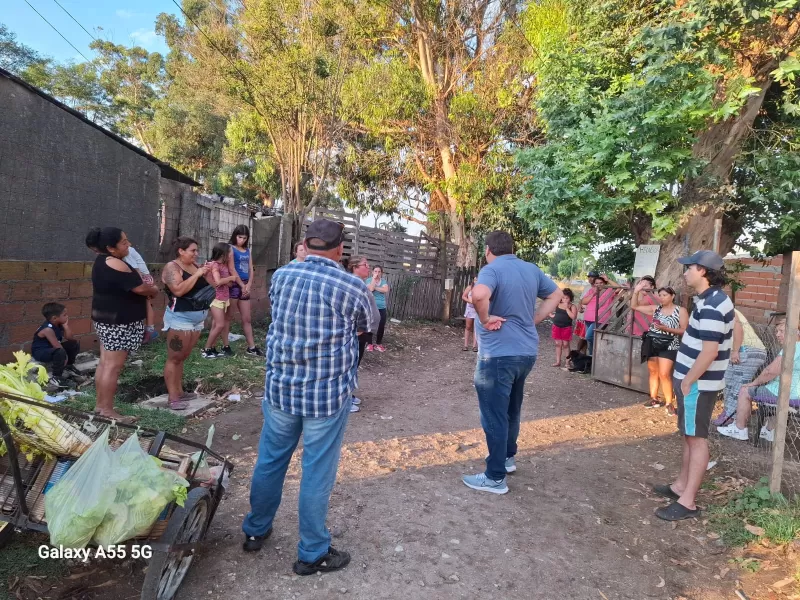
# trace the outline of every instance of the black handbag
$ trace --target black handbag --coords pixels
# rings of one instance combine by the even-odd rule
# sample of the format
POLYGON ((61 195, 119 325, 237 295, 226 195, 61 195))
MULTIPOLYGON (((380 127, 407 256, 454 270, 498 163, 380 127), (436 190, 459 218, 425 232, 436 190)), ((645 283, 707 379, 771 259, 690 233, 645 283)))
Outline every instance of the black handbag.
POLYGON ((194 311, 204 311, 209 309, 216 296, 216 288, 210 285, 207 285, 196 292, 191 296, 184 296, 183 299, 187 301, 194 311))
POLYGON ((668 334, 656 333, 652 331, 647 331, 644 336, 649 340, 651 354, 656 354, 665 351, 667 351, 674 340, 674 336, 668 334))

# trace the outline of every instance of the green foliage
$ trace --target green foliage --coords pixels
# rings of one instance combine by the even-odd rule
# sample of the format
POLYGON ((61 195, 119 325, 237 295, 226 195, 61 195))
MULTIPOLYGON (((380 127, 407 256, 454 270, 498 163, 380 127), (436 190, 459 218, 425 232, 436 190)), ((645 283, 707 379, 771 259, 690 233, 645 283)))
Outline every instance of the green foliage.
POLYGON ((47 60, 43 57, 34 49, 22 43, 17 41, 16 36, 9 28, 0 22, 0 67, 17 75, 22 75, 25 71, 34 66, 39 66, 47 64, 47 60))
POLYGON ((795 82, 799 65, 787 52, 797 41, 797 32, 789 33, 783 20, 799 3, 773 0, 692 0, 672 9, 656 1, 633 4, 612 0, 591 4, 575 0, 550 0, 529 4, 522 17, 527 36, 538 49, 532 62, 537 72, 536 104, 546 135, 545 145, 520 152, 517 163, 527 177, 519 205, 520 214, 541 229, 583 247, 596 246, 608 232, 634 234, 637 243, 674 236, 693 203, 710 202, 751 233, 752 243, 767 240, 773 248, 798 241, 798 162, 795 82), (717 137, 725 137, 740 118, 743 104, 758 96, 765 77, 775 81, 752 128, 742 144, 736 136, 727 137, 731 152, 725 155, 731 166, 710 163, 710 159, 721 160, 709 130, 718 128, 717 137), (759 80, 748 71, 750 63, 767 64, 774 59, 776 67, 759 80), (545 22, 550 29, 544 33, 537 24, 545 22))
POLYGON ((761 537, 752 533, 745 528, 746 524, 762 528, 764 537, 774 543, 780 544, 793 541, 800 532, 800 500, 796 498, 790 502, 780 493, 770 493, 767 477, 762 479, 754 486, 750 486, 734 496, 723 506, 713 506, 708 509, 710 527, 721 535, 727 546, 741 546, 761 537))
POLYGON ((25 532, 25 534, 15 536, 7 545, 0 549, 0 596, 0 600, 7 600, 18 597, 8 591, 9 584, 15 578, 22 580, 28 576, 51 578, 55 579, 65 576, 70 572, 65 560, 56 559, 41 559, 38 554, 38 547, 43 544, 48 546, 48 539, 46 535, 32 532, 25 532))
POLYGON ((596 266, 599 271, 611 274, 618 273, 625 276, 629 276, 633 273, 633 269, 635 261, 635 245, 630 239, 626 240, 623 239, 610 247, 600 251, 596 266))

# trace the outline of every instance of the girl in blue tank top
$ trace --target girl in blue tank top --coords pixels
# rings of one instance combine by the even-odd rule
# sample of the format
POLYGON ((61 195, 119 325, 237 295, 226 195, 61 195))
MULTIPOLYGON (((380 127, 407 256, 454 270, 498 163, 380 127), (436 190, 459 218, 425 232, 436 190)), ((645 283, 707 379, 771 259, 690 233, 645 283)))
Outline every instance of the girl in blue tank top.
MULTIPOLYGON (((233 232, 230 239, 231 250, 228 267, 231 274, 235 274, 237 278, 230 288, 230 305, 231 309, 228 314, 231 319, 233 310, 237 308, 241 316, 243 332, 247 342, 247 354, 263 357, 263 353, 255 344, 252 323, 250 300, 253 270, 252 257, 249 247, 250 231, 246 225, 238 225, 233 232)), ((227 344, 227 340, 222 341, 227 344)))

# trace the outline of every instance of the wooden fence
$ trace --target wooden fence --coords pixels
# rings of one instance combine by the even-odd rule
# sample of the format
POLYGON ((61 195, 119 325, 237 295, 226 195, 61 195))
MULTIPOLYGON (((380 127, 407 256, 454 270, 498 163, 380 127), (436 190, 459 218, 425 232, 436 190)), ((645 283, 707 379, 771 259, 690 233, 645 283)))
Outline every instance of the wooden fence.
MULTIPOLYGON (((345 256, 363 255, 367 257, 371 265, 381 266, 386 274, 399 273, 409 273, 423 277, 430 277, 440 279, 441 267, 439 261, 439 241, 431 238, 422 233, 418 236, 361 225, 358 215, 326 209, 315 209, 303 225, 303 233, 312 221, 317 218, 325 218, 343 223, 349 238, 345 245, 345 256)), ((455 244, 447 243, 448 277, 454 277, 456 270, 456 260, 458 248, 455 244)))

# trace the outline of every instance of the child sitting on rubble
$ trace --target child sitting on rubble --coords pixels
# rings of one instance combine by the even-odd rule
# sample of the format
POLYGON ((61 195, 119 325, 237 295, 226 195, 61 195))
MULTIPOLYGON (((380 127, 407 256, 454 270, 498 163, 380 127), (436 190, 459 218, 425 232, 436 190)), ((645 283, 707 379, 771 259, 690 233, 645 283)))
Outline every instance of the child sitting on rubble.
POLYGON ((69 387, 69 382, 64 376, 64 371, 68 369, 78 377, 78 371, 73 367, 75 359, 80 350, 79 342, 74 338, 68 324, 69 318, 66 306, 51 301, 43 306, 42 311, 45 321, 39 326, 34 335, 31 350, 32 357, 38 362, 51 365, 52 372, 51 385, 59 387, 69 387))

